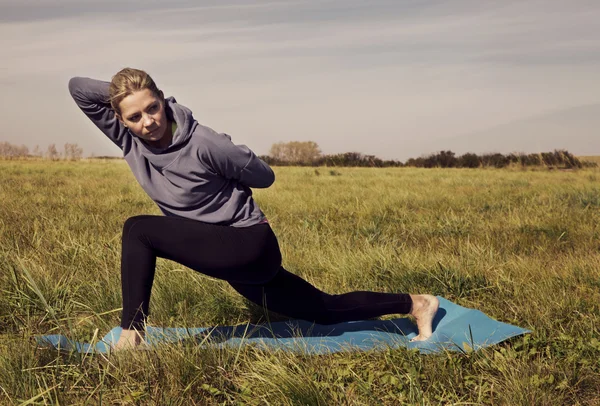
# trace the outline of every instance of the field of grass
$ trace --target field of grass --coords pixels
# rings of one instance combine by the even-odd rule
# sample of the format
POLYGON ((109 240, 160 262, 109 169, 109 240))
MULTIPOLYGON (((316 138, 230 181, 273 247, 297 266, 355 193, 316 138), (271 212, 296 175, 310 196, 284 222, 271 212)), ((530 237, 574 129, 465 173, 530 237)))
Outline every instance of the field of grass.
MULTIPOLYGON (((476 352, 424 355, 404 349, 311 356, 263 351, 251 347, 220 349, 175 345, 132 353, 118 353, 108 358, 37 349, 30 339, 37 334, 61 333, 84 340, 103 335, 119 323, 121 301, 120 278, 121 226, 130 215, 161 213, 135 181, 125 162, 22 162, 0 161, 0 404, 77 404, 206 405, 228 404, 273 405, 389 405, 407 404, 600 405, 600 169, 574 171, 466 169, 275 168, 277 181, 270 189, 254 191, 256 198, 278 236, 286 268, 332 294, 355 289, 438 294, 461 305, 479 309, 496 319, 533 330, 532 334, 476 352)), ((201 326, 256 321, 257 311, 224 282, 211 279, 170 261, 158 259, 149 324, 165 326, 201 326)))

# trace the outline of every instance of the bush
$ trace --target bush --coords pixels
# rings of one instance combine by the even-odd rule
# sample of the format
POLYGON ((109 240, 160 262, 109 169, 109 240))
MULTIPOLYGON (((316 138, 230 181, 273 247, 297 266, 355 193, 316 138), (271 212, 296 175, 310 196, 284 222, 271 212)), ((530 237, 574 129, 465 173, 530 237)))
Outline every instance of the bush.
POLYGON ((467 153, 457 158, 453 152, 449 151, 444 151, 424 157, 416 158, 411 158, 406 162, 405 166, 415 167, 432 168, 436 167, 443 168, 466 168, 489 167, 502 168, 516 164, 524 167, 531 166, 544 166, 552 168, 570 169, 574 168, 591 167, 596 167, 597 164, 590 162, 583 162, 567 151, 563 150, 556 150, 553 152, 548 152, 536 154, 525 154, 521 153, 504 155, 499 153, 490 153, 479 156, 473 153, 467 153))

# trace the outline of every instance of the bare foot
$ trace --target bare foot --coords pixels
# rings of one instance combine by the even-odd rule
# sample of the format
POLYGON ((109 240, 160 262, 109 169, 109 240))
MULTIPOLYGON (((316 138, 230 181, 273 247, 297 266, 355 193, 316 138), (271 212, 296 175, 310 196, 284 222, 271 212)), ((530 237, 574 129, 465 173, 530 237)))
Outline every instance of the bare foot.
POLYGON ((117 343, 112 346, 111 351, 118 351, 126 349, 138 349, 144 342, 144 332, 133 329, 123 329, 117 343))
POLYGON ((416 320, 419 334, 410 341, 423 341, 428 339, 433 334, 432 329, 432 323, 439 306, 439 301, 436 296, 428 295, 410 295, 413 301, 412 309, 410 313, 416 320))

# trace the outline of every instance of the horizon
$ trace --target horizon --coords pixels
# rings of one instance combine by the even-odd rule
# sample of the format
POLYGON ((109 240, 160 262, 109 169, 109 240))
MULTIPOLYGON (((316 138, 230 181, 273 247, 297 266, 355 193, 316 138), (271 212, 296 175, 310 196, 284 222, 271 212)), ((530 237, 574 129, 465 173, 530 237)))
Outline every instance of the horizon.
POLYGON ((525 128, 540 146, 546 136, 551 142, 576 145, 575 153, 600 154, 596 131, 600 122, 600 84, 596 79, 600 64, 600 4, 590 1, 510 1, 497 4, 466 0, 442 2, 344 1, 206 1, 140 2, 52 0, 39 4, 32 0, 0 0, 0 30, 5 66, 0 71, 0 88, 8 101, 0 113, 5 126, 0 141, 26 146, 75 143, 84 149, 84 155, 122 156, 121 151, 91 124, 71 99, 66 86, 72 76, 85 76, 107 80, 125 65, 147 70, 167 96, 190 108, 199 123, 231 135, 234 143, 247 145, 259 155, 266 155, 274 142, 315 141, 326 155, 354 151, 388 160, 403 161, 439 151, 443 143, 458 140, 467 146, 476 138, 484 147, 496 128, 512 128, 516 135, 503 144, 522 143, 525 128), (577 118, 577 134, 564 134, 566 126, 566 112, 577 118), (541 134, 542 128, 557 134, 541 134))
MULTIPOLYGON (((337 152, 329 154, 321 152, 318 158, 325 158, 348 154, 359 154, 364 158, 370 158, 379 159, 385 162, 394 162, 402 164, 406 164, 411 160, 417 160, 435 157, 448 152, 458 159, 466 155, 472 155, 474 154, 480 158, 485 158, 499 153, 500 155, 507 156, 513 155, 526 157, 534 155, 553 154, 560 152, 566 153, 580 160, 586 160, 595 162, 600 161, 600 154, 596 155, 592 154, 577 154, 565 149, 559 149, 539 151, 531 153, 520 151, 512 151, 507 153, 493 152, 479 153, 469 152, 457 153, 451 149, 443 149, 423 154, 419 156, 412 156, 403 160, 399 159, 386 159, 378 156, 366 154, 359 151, 353 151, 337 152)), ((9 156, 7 160, 33 159, 50 160, 54 161, 69 160, 104 159, 126 159, 121 155, 96 155, 93 153, 86 155, 84 150, 80 158, 73 158, 70 151, 65 157, 65 150, 59 148, 54 144, 50 144, 44 148, 40 148, 37 155, 35 151, 30 150, 27 155, 9 156), (51 157, 47 156, 47 150, 50 145, 55 145, 55 156, 51 157)), ((269 157, 267 158, 274 159, 269 153, 258 155, 259 158, 269 157)), ((18 147, 22 147, 23 145, 10 144, 10 146, 18 147)), ((76 144, 69 144, 73 147, 80 147, 76 144)), ((6 142, 0 141, 0 147, 6 142)), ((4 155, 0 154, 0 159, 4 159, 4 155)), ((272 166, 279 164, 269 164, 272 166)), ((37 144, 36 147, 41 147, 37 144)))

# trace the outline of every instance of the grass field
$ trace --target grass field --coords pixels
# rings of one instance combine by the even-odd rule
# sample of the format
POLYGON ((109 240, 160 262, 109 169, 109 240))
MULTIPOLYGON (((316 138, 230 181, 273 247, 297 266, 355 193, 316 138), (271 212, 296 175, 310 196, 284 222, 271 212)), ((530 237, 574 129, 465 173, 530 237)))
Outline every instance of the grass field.
MULTIPOLYGON (((267 215, 279 239, 286 268, 332 294, 355 289, 439 294, 461 305, 477 308, 494 318, 533 330, 532 334, 477 352, 422 355, 405 349, 320 356, 304 356, 253 349, 215 349, 176 345, 143 352, 115 354, 108 359, 36 349, 30 339, 35 334, 62 333, 84 340, 103 335, 119 323, 121 302, 120 279, 120 242, 123 223, 132 215, 161 213, 135 181, 125 162, 22 162, 0 161, 0 404, 100 404, 189 405, 196 404, 307 405, 487 404, 502 405, 600 405, 600 169, 574 171, 466 169, 275 168, 278 181, 269 189, 255 191, 256 200, 267 215)), ((149 323, 164 326, 200 326, 255 321, 257 311, 224 282, 210 279, 170 261, 158 259, 149 323)))

